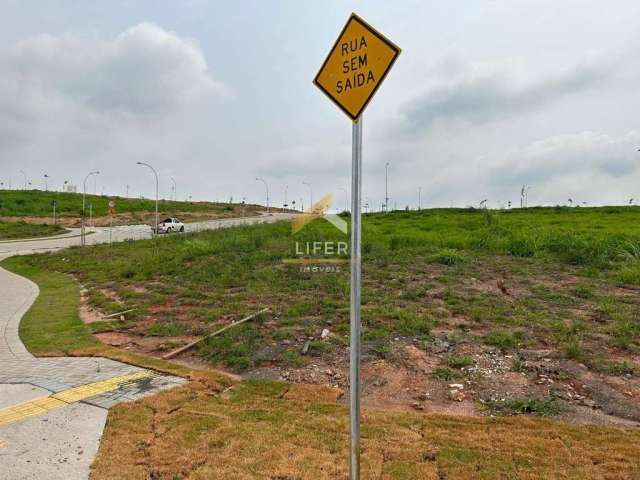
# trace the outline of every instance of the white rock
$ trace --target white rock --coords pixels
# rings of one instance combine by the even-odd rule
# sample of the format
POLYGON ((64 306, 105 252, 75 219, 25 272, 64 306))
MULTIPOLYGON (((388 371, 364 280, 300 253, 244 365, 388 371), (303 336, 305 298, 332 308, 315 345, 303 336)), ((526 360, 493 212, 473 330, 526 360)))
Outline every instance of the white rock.
POLYGON ((462 384, 451 384, 450 383, 449 388, 462 390, 463 388, 464 390, 464 385, 462 384))
POLYGON ((330 331, 326 328, 322 330, 321 334, 321 338, 323 339, 327 338, 330 334, 330 331))

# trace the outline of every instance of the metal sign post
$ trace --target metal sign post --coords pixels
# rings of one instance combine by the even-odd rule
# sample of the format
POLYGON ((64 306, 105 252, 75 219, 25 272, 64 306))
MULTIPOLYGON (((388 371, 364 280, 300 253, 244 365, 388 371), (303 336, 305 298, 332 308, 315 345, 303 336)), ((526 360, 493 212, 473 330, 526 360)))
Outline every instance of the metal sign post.
POLYGON ((351 334, 350 343, 350 421, 351 425, 350 448, 350 471, 351 479, 360 479, 360 404, 361 390, 360 379, 361 327, 361 191, 362 183, 361 179, 362 157, 362 114, 358 121, 354 122, 352 128, 352 198, 351 229, 351 250, 350 323, 351 334))
POLYGON ((351 249, 350 326, 351 330, 350 351, 350 480, 360 480, 360 428, 361 410, 360 406, 361 388, 360 374, 361 334, 361 215, 362 201, 361 194, 362 182, 361 178, 362 162, 362 113, 386 76, 400 52, 399 48, 356 14, 352 14, 337 39, 314 80, 314 84, 320 89, 353 121, 352 132, 352 176, 351 249))

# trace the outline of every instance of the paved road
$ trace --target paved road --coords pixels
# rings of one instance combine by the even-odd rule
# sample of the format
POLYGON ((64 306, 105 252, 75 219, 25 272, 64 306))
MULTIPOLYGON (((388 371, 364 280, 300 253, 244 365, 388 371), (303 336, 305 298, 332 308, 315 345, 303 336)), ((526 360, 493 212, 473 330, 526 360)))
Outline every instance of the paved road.
MULTIPOLYGON (((35 358, 26 350, 18 335, 19 322, 38 295, 38 288, 33 282, 0 268, 0 480, 37 480, 42 479, 79 480, 88 478, 90 466, 97 451, 107 415, 107 409, 118 402, 132 400, 184 382, 181 378, 154 373, 140 368, 103 358, 35 358)), ((59 237, 47 239, 0 243, 0 259, 13 255, 60 249, 79 244, 78 231, 74 231, 59 237)), ((145 226, 114 227, 111 236, 108 228, 97 228, 87 239, 87 243, 94 244, 120 240, 150 238, 150 228, 145 226)), ((223 228, 236 225, 272 222, 291 218, 291 214, 275 214, 267 216, 201 222, 187 225, 187 231, 223 228)))
MULTIPOLYGON (((0 260, 5 257, 17 254, 26 254, 42 252, 80 245, 80 229, 71 228, 69 233, 60 236, 49 238, 18 241, 0 241, 0 260)), ((128 240, 138 240, 151 238, 151 228, 146 225, 128 225, 126 226, 117 226, 112 229, 105 227, 97 227, 89 229, 90 233, 86 237, 86 241, 89 245, 102 243, 117 242, 128 240)), ((296 214, 281 213, 242 218, 224 219, 199 222, 185 224, 186 233, 206 230, 212 230, 242 225, 249 225, 263 223, 270 223, 293 218, 296 214)), ((173 234, 159 236, 164 238, 173 234)))

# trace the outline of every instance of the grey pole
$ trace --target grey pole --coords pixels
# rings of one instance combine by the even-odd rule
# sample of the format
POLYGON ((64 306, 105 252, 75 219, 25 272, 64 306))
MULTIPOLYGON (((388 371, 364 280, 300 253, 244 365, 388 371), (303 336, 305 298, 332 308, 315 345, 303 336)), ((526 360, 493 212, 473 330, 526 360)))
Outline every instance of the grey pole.
POLYGON ((389 201, 388 194, 388 170, 389 162, 386 162, 385 167, 385 213, 389 212, 388 211, 388 199, 389 201))
POLYGON ((360 396, 361 392, 360 379, 361 319, 360 313, 361 307, 361 195, 362 139, 362 115, 358 120, 353 124, 352 131, 352 194, 351 257, 351 278, 350 325, 351 329, 350 348, 350 421, 351 425, 350 448, 350 466, 351 480, 360 480, 360 396))
POLYGON ((268 185, 266 181, 262 178, 258 177, 256 177, 256 181, 260 181, 264 183, 266 190, 267 215, 270 211, 269 208, 269 194, 268 185))
POLYGON ((85 232, 85 207, 86 203, 85 199, 86 193, 86 184, 87 180, 90 176, 99 174, 99 171, 95 171, 88 173, 84 179, 83 184, 82 216, 81 231, 81 245, 86 245, 85 232))
MULTIPOLYGON (((288 185, 285 185, 284 200, 284 205, 286 209, 288 206, 287 197, 288 189, 288 185)), ((284 210, 283 211, 284 213, 284 210)))
POLYGON ((302 183, 309 187, 310 193, 310 212, 313 208, 313 198, 312 187, 310 183, 309 182, 305 182, 303 181, 302 183))
POLYGON ((28 189, 27 188, 27 178, 26 173, 22 170, 19 171, 21 172, 24 177, 24 190, 28 189))
POLYGON ((171 180, 173 183, 173 201, 176 201, 177 197, 177 186, 174 178, 172 177, 171 176, 171 180))
POLYGON ((347 189, 343 187, 339 187, 339 189, 344 191, 345 193, 345 212, 347 212, 349 211, 349 207, 348 194, 347 189))
POLYGON ((419 187, 418 204, 418 210, 421 210, 421 193, 422 187, 419 187))
POLYGON ((137 164, 140 165, 145 166, 152 170, 155 176, 156 184, 156 190, 155 213, 155 219, 154 234, 157 235, 158 225, 158 196, 159 188, 158 175, 156 171, 152 166, 147 163, 138 161, 137 164))

